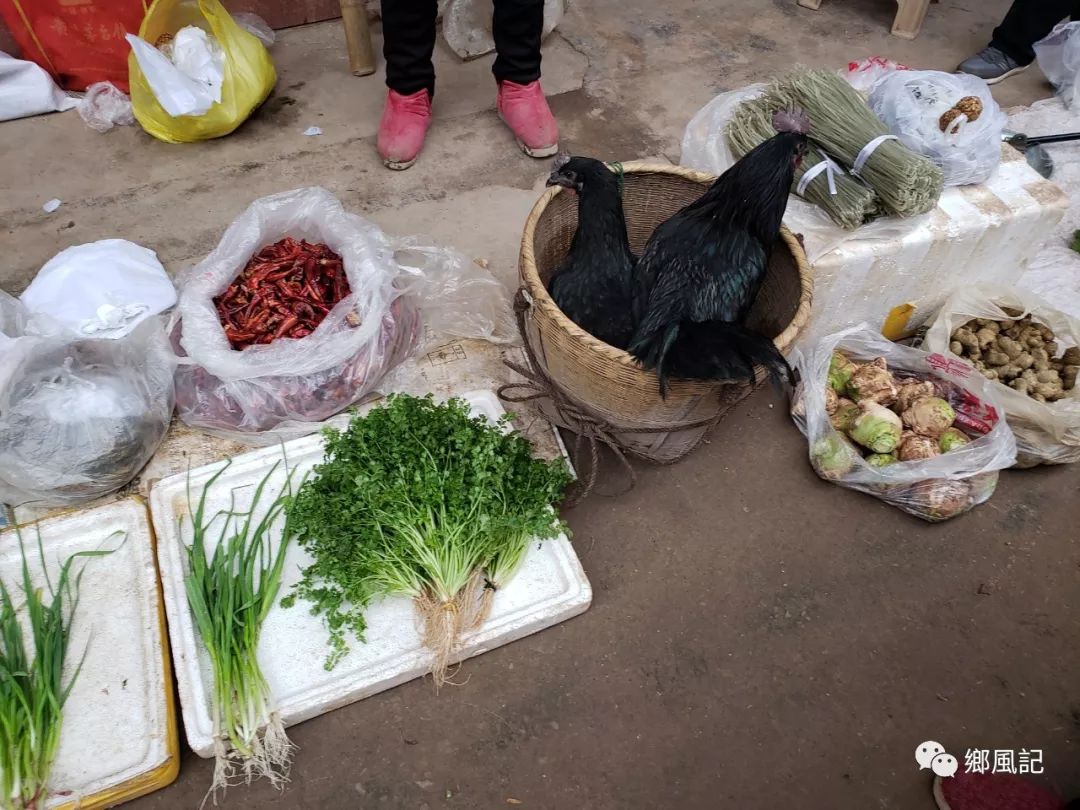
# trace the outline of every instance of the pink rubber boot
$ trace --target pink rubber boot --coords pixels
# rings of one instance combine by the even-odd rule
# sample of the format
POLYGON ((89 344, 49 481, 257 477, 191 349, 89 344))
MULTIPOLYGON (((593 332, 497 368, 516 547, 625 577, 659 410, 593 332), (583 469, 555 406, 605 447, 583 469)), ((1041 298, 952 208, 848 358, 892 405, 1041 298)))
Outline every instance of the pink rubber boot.
POLYGON ((427 89, 408 95, 402 95, 393 90, 388 91, 387 97, 377 136, 377 149, 387 168, 394 170, 405 170, 414 164, 421 150, 431 119, 431 100, 427 89))
POLYGON ((524 85, 505 80, 499 83, 497 108, 500 117, 512 131, 521 149, 528 155, 535 158, 549 157, 558 151, 558 128, 538 80, 524 85))

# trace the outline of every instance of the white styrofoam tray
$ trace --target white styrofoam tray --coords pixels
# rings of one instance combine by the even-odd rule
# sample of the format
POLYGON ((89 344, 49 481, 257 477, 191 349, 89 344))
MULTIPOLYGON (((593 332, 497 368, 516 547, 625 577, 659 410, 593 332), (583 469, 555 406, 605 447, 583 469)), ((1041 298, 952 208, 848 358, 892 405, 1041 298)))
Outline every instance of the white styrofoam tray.
MULTIPOLYGON (((350 651, 330 673, 324 669, 328 634, 321 618, 313 616, 303 600, 288 610, 275 603, 264 622, 258 652, 260 662, 285 725, 295 724, 393 687, 428 673, 431 661, 416 629, 411 599, 384 599, 367 608, 366 644, 349 638, 350 651)), ((151 489, 151 510, 158 535, 158 553, 180 700, 188 742, 199 756, 213 756, 213 727, 210 712, 211 675, 207 655, 193 625, 184 590, 186 546, 191 542, 191 524, 188 516, 188 473, 163 479, 151 489)), ((464 641, 458 660, 467 659, 585 612, 591 602, 592 591, 570 542, 565 536, 532 547, 515 577, 497 593, 488 622, 464 641)), ((233 496, 237 508, 247 509, 256 484, 284 456, 297 481, 323 459, 322 437, 311 436, 237 456, 207 498, 206 516, 228 506, 233 496)), ((288 593, 312 558, 296 543, 287 552, 280 597, 288 593)), ((504 412, 494 393, 483 391, 463 395, 474 412, 495 419, 504 412)), ((191 498, 195 502, 206 481, 224 465, 217 463, 190 471, 191 498)), ((282 464, 267 484, 262 503, 268 506, 284 484, 286 473, 282 464)))
MULTIPOLYGON (((55 586, 63 562, 76 552, 114 548, 113 554, 75 561, 72 576, 83 570, 64 669, 65 684, 82 661, 82 667, 63 711, 60 744, 50 780, 51 794, 44 807, 52 808, 71 803, 98 806, 95 795, 123 796, 125 783, 150 784, 176 754, 171 740, 171 679, 166 675, 164 640, 150 526, 144 503, 135 499, 126 499, 88 510, 80 510, 44 520, 38 523, 47 574, 55 586)), ((0 577, 19 605, 23 604, 21 556, 14 528, 0 533, 0 577)), ((21 527, 33 586, 47 588, 33 524, 21 527)), ((33 656, 27 621, 23 641, 33 656)))

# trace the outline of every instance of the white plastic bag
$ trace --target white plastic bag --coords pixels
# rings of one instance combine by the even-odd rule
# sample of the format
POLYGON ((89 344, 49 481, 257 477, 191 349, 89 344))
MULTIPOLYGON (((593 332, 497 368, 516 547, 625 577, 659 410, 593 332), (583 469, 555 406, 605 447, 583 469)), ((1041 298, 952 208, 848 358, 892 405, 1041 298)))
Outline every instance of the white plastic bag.
POLYGON ((812 347, 797 345, 790 359, 802 377, 792 414, 797 425, 809 441, 811 463, 821 478, 869 494, 932 523, 959 515, 990 498, 996 485, 999 470, 1012 466, 1016 458, 1016 444, 993 385, 965 363, 938 353, 929 353, 890 342, 864 323, 824 338, 812 347), (937 395, 950 402, 957 414, 956 422, 973 441, 960 448, 926 460, 898 462, 882 467, 870 467, 843 435, 834 429, 826 412, 825 393, 832 354, 836 349, 858 363, 884 357, 893 376, 933 381, 937 395))
POLYGON ((943 170, 946 186, 981 183, 991 176, 1001 161, 1001 135, 1008 118, 995 101, 985 80, 966 74, 951 74, 938 71, 905 71, 890 72, 875 83, 869 95, 869 106, 888 128, 909 149, 928 158, 943 170), (948 113, 962 98, 978 97, 982 111, 970 119, 968 115, 948 113))
POLYGON ((1033 46, 1038 66, 1053 86, 1067 108, 1072 108, 1080 95, 1080 85, 1076 81, 1080 66, 1080 22, 1062 22, 1055 27, 1052 32, 1033 46))
MULTIPOLYGON (((474 59, 496 50, 492 31, 492 3, 488 0, 450 0, 442 11, 443 35, 451 49, 463 60, 474 59)), ((564 13, 565 0, 545 0, 544 7, 542 38, 546 38, 560 23, 564 13)))
MULTIPOLYGON (((995 394, 1001 401, 1010 426, 1015 434, 1018 450, 1016 467, 1029 467, 1041 464, 1056 464, 1080 461, 1080 386, 1068 392, 1064 399, 1051 403, 1040 403, 1000 382, 990 381, 995 394)), ((1004 312, 1003 307, 1021 311, 1017 318, 1029 315, 1053 330, 1060 350, 1080 344, 1080 319, 1071 317, 1034 295, 1023 290, 989 286, 959 289, 952 294, 931 324, 924 340, 924 348, 953 358, 949 351, 950 337, 955 330, 974 318, 1008 320, 1014 317, 1004 312)))
POLYGON ((77 334, 89 337, 116 338, 129 334, 144 319, 163 312, 177 303, 176 291, 154 251, 122 239, 106 239, 65 249, 51 259, 42 267, 20 299, 30 313, 47 315, 77 334))
POLYGON ((84 96, 78 103, 78 112, 83 121, 92 129, 100 133, 104 133, 119 125, 124 126, 133 125, 135 121, 130 98, 110 82, 99 82, 89 86, 84 96))
MULTIPOLYGON (((18 318, 29 330, 18 334, 8 333, 0 343, 0 489, 0 502, 12 505, 69 506, 102 497, 124 486, 140 471, 159 446, 169 427, 173 405, 173 373, 175 362, 158 319, 147 320, 128 336, 118 340, 82 339, 68 335, 25 314, 18 318)), ((2 293, 4 312, 14 312, 20 305, 2 293)))
POLYGON ((737 161, 725 136, 726 128, 736 109, 742 102, 757 98, 762 95, 766 87, 762 82, 717 95, 694 115, 686 127, 681 144, 680 165, 717 175, 721 174, 737 161))
POLYGON ((898 70, 903 71, 910 70, 907 66, 881 56, 873 56, 861 60, 849 62, 844 77, 849 84, 864 95, 868 94, 877 81, 898 70))
POLYGON ((215 250, 178 280, 179 300, 169 331, 180 359, 176 377, 178 414, 187 424, 250 443, 268 443, 317 431, 321 422, 376 391, 385 373, 404 359, 421 342, 422 316, 436 328, 460 337, 499 337, 506 308, 504 291, 495 279, 453 252, 389 238, 372 222, 345 211, 340 202, 324 188, 304 188, 256 200, 226 231, 215 250), (334 307, 311 335, 300 339, 283 339, 235 351, 227 340, 212 298, 224 292, 256 251, 287 236, 325 244, 342 257, 351 293, 334 307))
POLYGON ((195 26, 186 26, 177 31, 172 42, 168 44, 168 54, 131 33, 126 36, 141 70, 161 107, 172 117, 204 115, 216 103, 220 103, 224 76, 224 53, 220 45, 202 29, 195 26))
POLYGON ((46 71, 35 63, 15 58, 0 51, 0 121, 12 120, 57 111, 65 111, 75 107, 78 101, 61 90, 46 71))

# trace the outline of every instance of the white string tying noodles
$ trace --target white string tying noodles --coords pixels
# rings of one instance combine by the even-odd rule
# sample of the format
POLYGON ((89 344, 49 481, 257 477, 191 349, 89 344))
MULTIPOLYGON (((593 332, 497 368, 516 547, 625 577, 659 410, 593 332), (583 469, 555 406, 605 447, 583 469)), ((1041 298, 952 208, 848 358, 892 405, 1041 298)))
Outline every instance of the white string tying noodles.
POLYGON ((824 159, 808 169, 800 180, 795 191, 799 196, 803 195, 810 182, 821 173, 825 172, 828 184, 830 195, 835 196, 837 193, 835 178, 836 173, 844 174, 843 169, 837 164, 826 156, 824 159))
POLYGON ((851 170, 853 175, 858 176, 861 170, 876 149, 883 143, 889 140, 899 140, 895 135, 885 134, 874 138, 861 149, 854 162, 851 170))

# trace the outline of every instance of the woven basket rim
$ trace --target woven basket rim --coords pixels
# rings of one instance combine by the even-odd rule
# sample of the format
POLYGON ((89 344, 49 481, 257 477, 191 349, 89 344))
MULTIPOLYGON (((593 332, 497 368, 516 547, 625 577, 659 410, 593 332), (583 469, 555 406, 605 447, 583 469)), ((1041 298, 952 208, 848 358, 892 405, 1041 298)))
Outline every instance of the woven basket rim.
MULTIPOLYGON (((538 308, 555 321, 563 330, 611 362, 643 375, 649 375, 628 352, 605 343, 584 330, 562 312, 552 299, 540 277, 535 258, 535 233, 537 225, 546 208, 556 196, 564 191, 563 187, 555 186, 547 189, 534 205, 527 219, 522 238, 519 261, 522 280, 533 306, 538 308)), ((780 234, 790 252, 798 270, 800 282, 799 304, 793 317, 785 329, 774 338, 774 343, 781 352, 786 352, 810 319, 813 291, 812 270, 800 241, 786 226, 782 226, 780 234)), ((621 164, 625 174, 665 174, 683 178, 705 185, 710 184, 717 179, 715 175, 681 166, 643 161, 634 161, 621 164)), ((711 390, 727 382, 712 383, 688 380, 678 380, 682 385, 703 390, 711 390)))

